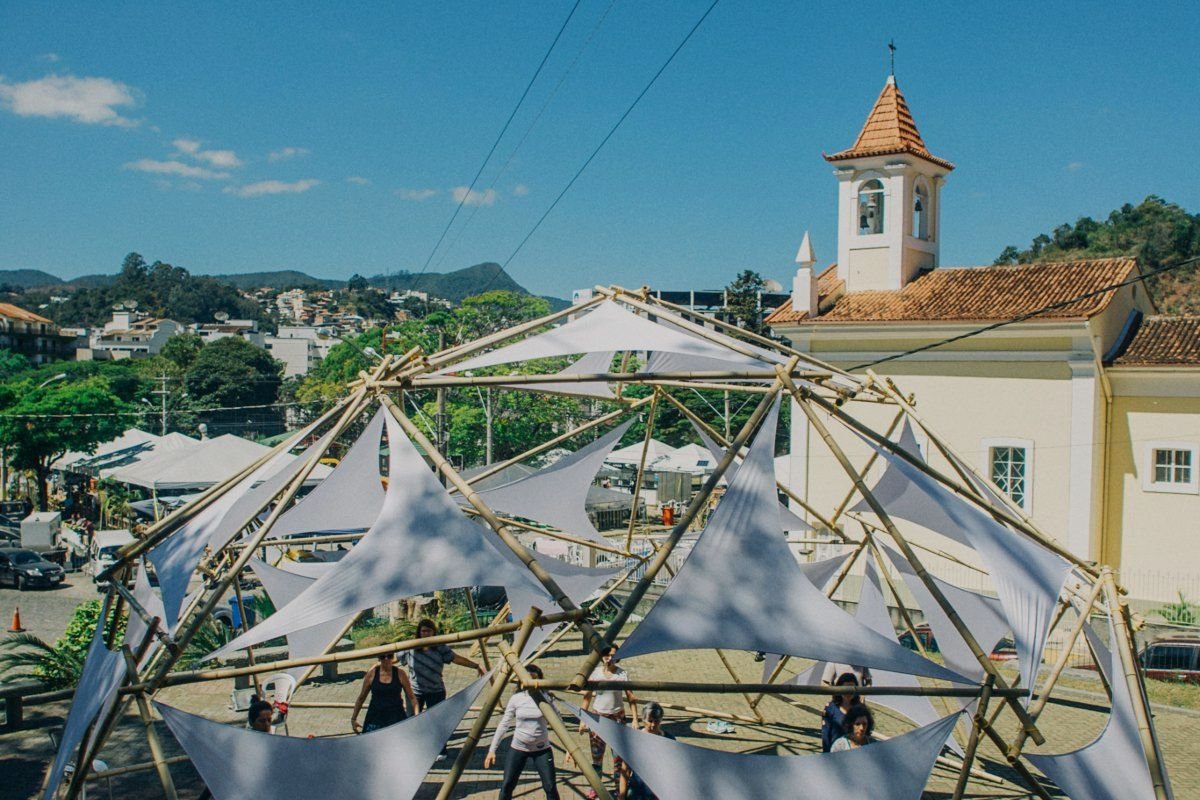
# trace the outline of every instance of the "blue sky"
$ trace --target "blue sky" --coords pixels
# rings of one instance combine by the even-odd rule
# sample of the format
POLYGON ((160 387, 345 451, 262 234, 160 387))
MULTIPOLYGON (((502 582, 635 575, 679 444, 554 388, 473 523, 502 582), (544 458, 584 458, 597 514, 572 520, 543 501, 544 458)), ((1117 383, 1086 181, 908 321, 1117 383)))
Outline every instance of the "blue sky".
MULTIPOLYGON (((115 270, 131 249, 201 274, 295 268, 324 278, 421 269, 476 170, 572 6, 571 2, 271 4, 223 3, 9 3, 0 8, 0 269, 39 268, 64 277, 115 270)), ((799 239, 808 228, 822 264, 835 256, 836 183, 821 154, 850 146, 887 76, 887 39, 897 40, 897 78, 930 149, 957 164, 944 192, 942 264, 988 264, 1007 243, 1025 245, 1037 232, 1155 194, 1200 211, 1195 152, 1200 120, 1193 39, 1200 26, 1200 6, 1176 2, 1147 13, 1131 5, 1012 4, 827 5, 723 0, 551 215, 509 265, 510 274, 534 292, 560 295, 599 282, 677 288, 718 287, 747 267, 787 284, 799 239)), ((709 3, 583 0, 430 269, 443 272, 483 261, 504 262, 709 3)))

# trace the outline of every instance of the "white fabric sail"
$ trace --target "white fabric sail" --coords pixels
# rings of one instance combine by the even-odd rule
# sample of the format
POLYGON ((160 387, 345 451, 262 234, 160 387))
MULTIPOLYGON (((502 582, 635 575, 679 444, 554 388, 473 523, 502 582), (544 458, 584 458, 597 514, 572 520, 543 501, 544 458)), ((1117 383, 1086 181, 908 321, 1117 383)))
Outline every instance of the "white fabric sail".
POLYGON ((886 741, 836 753, 794 756, 731 753, 678 742, 575 709, 580 719, 610 745, 661 800, 693 800, 697 798, 746 798, 849 797, 876 800, 919 800, 937 758, 959 715, 954 714, 886 741))
MULTIPOLYGON (((607 383, 598 382, 561 381, 563 382, 505 385, 501 388, 604 399, 615 399, 615 395, 607 383)), ((615 352, 610 350, 587 353, 556 374, 563 375, 576 375, 611 372, 615 352)))
MULTIPOLYGON (((57 792, 68 760, 76 757, 79 745, 102 709, 110 708, 126 671, 126 665, 122 653, 108 650, 103 641, 104 625, 97 625, 85 659, 82 671, 59 743, 59 747, 51 766, 43 799, 50 800, 57 792)), ((107 607, 106 603, 101 614, 102 620, 107 607)))
MULTIPOLYGON (((594 442, 548 466, 515 481, 477 493, 492 510, 545 523, 563 531, 603 544, 610 544, 594 527, 586 512, 587 493, 597 473, 613 449, 635 420, 630 419, 594 442)), ((468 500, 459 493, 454 498, 463 506, 469 506, 468 500)))
MULTIPOLYGON (((910 521, 973 548, 985 562, 998 592, 1005 616, 1013 632, 1024 685, 1031 691, 1060 592, 1072 565, 1063 558, 995 521, 992 517, 955 495, 930 476, 889 451, 868 442, 888 466, 873 492, 891 517, 910 521)), ((903 436, 913 437, 907 422, 903 436)))
POLYGON ((1114 675, 1110 670, 1112 662, 1112 656, 1109 649, 1090 623, 1083 626, 1083 632, 1094 654, 1094 662, 1102 675, 1105 682, 1111 684, 1114 675))
MULTIPOLYGON (((287 635, 289 658, 293 659, 319 655, 328 651, 337 641, 356 615, 349 614, 330 621, 292 632, 287 635)), ((270 566, 253 558, 249 563, 252 570, 262 583, 267 594, 277 609, 286 606, 316 580, 270 566)), ((302 666, 285 670, 298 681, 312 668, 302 666)))
MULTIPOLYGON (((849 553, 820 561, 799 564, 801 571, 813 584, 817 588, 823 591, 826 585, 840 569, 849 557, 849 553)), ((773 673, 780 659, 780 654, 769 653, 764 656, 762 679, 764 683, 770 682, 770 677, 773 673)))
POLYGON ((386 798, 406 800, 415 796, 439 753, 489 678, 490 673, 429 710, 396 724, 358 736, 312 739, 265 734, 244 727, 224 725, 158 702, 154 705, 186 752, 216 800, 240 800, 244 798, 288 798, 292 800, 342 800, 386 798))
MULTIPOLYGON (((977 680, 983 679, 984 669, 954 625, 906 559, 886 546, 884 550, 914 597, 934 635, 940 652, 948 668, 977 680)), ((1003 614, 1003 610, 998 599, 960 588, 931 575, 935 584, 951 605, 984 652, 988 654, 1000 640, 1010 633, 1010 627, 1003 614)))
POLYGON ((769 372, 776 361, 745 356, 672 326, 657 324, 628 310, 614 301, 606 301, 579 317, 561 326, 453 365, 438 373, 460 373, 467 370, 540 358, 565 356, 584 353, 632 351, 663 351, 718 359, 741 369, 769 372))
POLYGON ((806 578, 789 550, 774 515, 762 512, 777 507, 773 466, 775 433, 779 406, 777 401, 761 426, 747 456, 692 551, 669 586, 622 646, 622 658, 676 649, 722 648, 765 651, 858 664, 957 682, 966 680, 861 624, 826 597, 806 578))
MULTIPOLYGON (((1133 703, 1127 684, 1120 678, 1122 670, 1118 655, 1109 652, 1108 674, 1119 678, 1111 682, 1112 706, 1109 718, 1104 729, 1092 743, 1078 750, 1058 755, 1027 754, 1026 758, 1063 790, 1073 800, 1152 800, 1156 795, 1147 763, 1146 753, 1140 738, 1133 703)), ((1172 793, 1168 784, 1168 797, 1172 793)))
MULTIPOLYGON (((510 586, 528 583, 541 592, 541 588, 512 552, 491 542, 492 534, 483 526, 466 518, 445 490, 394 419, 386 417, 389 445, 389 483, 382 512, 361 541, 302 593, 267 619, 207 657, 212 658, 311 626, 321 624, 397 599, 436 590, 474 586, 510 586)), ((545 597, 546 610, 550 610, 550 598, 545 597)))
POLYGON ((191 520, 176 530, 147 554, 154 565, 160 584, 165 612, 164 625, 169 630, 175 630, 183 598, 205 548, 224 546, 259 505, 287 484, 304 463, 303 457, 294 457, 288 452, 312 432, 313 424, 298 433, 280 451, 244 478, 191 520))
MULTIPOLYGON (((884 598, 877 573, 873 564, 868 563, 856 611, 855 618, 870 628, 885 636, 895 637, 895 631, 884 598)), ((940 717, 927 696, 871 695, 868 699, 870 704, 888 708, 906 717, 921 726, 935 723, 940 717)), ((917 687, 921 684, 911 675, 872 669, 872 682, 874 686, 917 687)), ((794 685, 819 685, 827 662, 818 662, 787 682, 794 685)), ((950 737, 946 744, 961 755, 962 751, 956 740, 950 737)))
MULTIPOLYGON (((164 623, 165 613, 162 600, 154 591, 151 585, 144 562, 139 567, 133 592, 134 598, 151 617, 158 617, 160 631, 164 623)), ((133 649, 139 647, 149 627, 137 613, 130 610, 124 640, 133 649)), ((144 664, 157 651, 161 641, 155 637, 146 651, 140 663, 144 664)))
MULTIPOLYGON (((786 531, 796 531, 809 532, 813 530, 811 526, 782 502, 778 502, 779 513, 781 528, 786 531)), ((693 427, 716 462, 723 458, 726 449, 722 447, 699 426, 693 422, 693 427)), ((727 483, 732 483, 736 475, 740 462, 735 458, 724 473, 724 478, 727 483)))
POLYGON ((301 534, 331 531, 355 531, 368 529, 375 520, 383 504, 384 492, 379 473, 380 439, 383 428, 385 412, 381 408, 373 417, 362 433, 332 472, 308 494, 278 518, 267 535, 268 540, 301 534))

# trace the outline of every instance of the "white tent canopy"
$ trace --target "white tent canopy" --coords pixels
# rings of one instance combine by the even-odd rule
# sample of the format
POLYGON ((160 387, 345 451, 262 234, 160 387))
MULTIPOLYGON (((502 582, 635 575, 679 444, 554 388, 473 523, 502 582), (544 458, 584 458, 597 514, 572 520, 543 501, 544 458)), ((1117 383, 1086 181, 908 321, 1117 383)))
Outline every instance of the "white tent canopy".
POLYGON ((762 509, 777 506, 773 468, 774 439, 779 406, 777 401, 763 422, 744 462, 692 551, 664 593, 622 646, 622 658, 667 650, 723 648, 766 651, 856 664, 957 682, 966 680, 861 624, 822 594, 802 572, 784 540, 777 516, 762 513, 762 509))
MULTIPOLYGON (((635 467, 641 462, 643 447, 646 446, 644 441, 640 441, 633 444, 612 451, 606 460, 608 464, 631 466, 635 467)), ((646 458, 646 465, 647 469, 675 452, 675 448, 659 440, 651 438, 647 447, 646 458)))
POLYGON ((654 462, 654 471, 688 472, 694 474, 707 474, 713 472, 719 459, 713 453, 699 445, 690 443, 677 449, 665 457, 654 462))
MULTIPOLYGON (((119 482, 143 487, 162 493, 214 485, 249 465, 269 452, 270 448, 231 434, 226 434, 215 438, 202 440, 191 447, 159 453, 133 464, 112 471, 107 477, 119 482)), ((329 473, 328 467, 321 467, 309 478, 314 484, 329 473)))
POLYGON ((51 463, 51 469, 56 470, 69 469, 78 462, 105 456, 123 451, 143 448, 156 442, 160 437, 154 434, 135 428, 129 428, 113 439, 98 445, 93 452, 71 451, 51 463))

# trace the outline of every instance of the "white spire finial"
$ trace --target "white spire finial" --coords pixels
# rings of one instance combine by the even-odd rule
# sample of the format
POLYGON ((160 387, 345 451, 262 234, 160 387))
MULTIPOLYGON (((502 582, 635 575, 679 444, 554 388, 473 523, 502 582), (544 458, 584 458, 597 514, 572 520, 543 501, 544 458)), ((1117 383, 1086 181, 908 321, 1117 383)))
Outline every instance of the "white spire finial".
POLYGON ((806 231, 795 259, 796 263, 801 267, 811 267, 815 265, 816 259, 810 240, 810 233, 806 231))

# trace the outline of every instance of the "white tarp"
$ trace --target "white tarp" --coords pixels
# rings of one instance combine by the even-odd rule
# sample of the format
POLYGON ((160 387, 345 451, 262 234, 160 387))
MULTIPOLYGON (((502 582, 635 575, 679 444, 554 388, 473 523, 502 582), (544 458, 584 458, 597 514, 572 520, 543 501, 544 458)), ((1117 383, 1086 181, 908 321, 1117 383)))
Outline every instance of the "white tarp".
MULTIPOLYGON (((889 466, 873 492, 890 517, 907 520, 973 548, 985 562, 995 585, 1007 620, 1013 632, 1019 659, 1023 684, 1031 691, 1060 592, 1071 567, 1063 558, 995 521, 992 517, 955 495, 926 473, 872 442, 867 442, 889 466)), ((905 445, 905 441, 915 441, 910 427, 906 422, 900 443, 914 456, 919 453, 914 446, 905 445)))
MULTIPOLYGON (((846 561, 849 557, 849 552, 842 555, 820 561, 799 564, 801 571, 814 585, 824 593, 824 588, 846 561)), ((762 683, 770 682, 770 677, 773 673, 781 655, 769 653, 765 655, 763 664, 762 683)))
MULTIPOLYGON (((159 618, 159 630, 163 632, 165 624, 165 612, 162 600, 155 592, 150 583, 144 562, 139 565, 133 593, 134 598, 150 616, 159 618)), ((134 650, 139 647, 149 627, 136 612, 130 611, 124 640, 134 650)), ((145 664, 160 646, 160 641, 156 636, 145 653, 140 663, 145 664)))
POLYGON ((415 796, 432 764, 491 675, 482 677, 442 703, 394 725, 356 736, 313 739, 266 734, 240 726, 224 725, 158 702, 154 705, 188 755, 216 800, 241 800, 245 798, 287 798, 291 800, 341 800, 386 798, 404 800, 415 796))
POLYGON ((873 800, 920 800, 934 763, 957 720, 957 713, 889 740, 842 752, 795 756, 732 753, 678 742, 575 709, 580 719, 610 745, 661 800, 694 800, 698 798, 869 798, 873 800))
POLYGON ((113 439, 98 445, 94 451, 90 453, 82 451, 70 451, 49 465, 52 470, 61 470, 70 468, 77 462, 88 461, 109 455, 113 455, 127 450, 132 452, 147 447, 157 441, 160 437, 154 434, 135 428, 129 428, 113 439))
MULTIPOLYGON (((607 383, 594 382, 562 381, 564 382, 506 385, 501 388, 539 392, 543 392, 604 399, 615 399, 615 395, 607 383)), ((604 373, 611 372, 615 351, 598 351, 585 354, 556 374, 563 375, 577 375, 604 373)))
MULTIPOLYGON (((94 633, 59 743, 59 747, 50 769, 47 787, 42 796, 46 800, 53 797, 58 789, 68 760, 76 757, 80 743, 101 709, 111 707, 111 702, 126 672, 126 665, 122 653, 108 650, 103 641, 104 625, 98 624, 94 633)), ((107 603, 102 608, 101 621, 107 608, 107 603)))
POLYGON ((173 632, 177 623, 182 601, 192 576, 206 547, 223 547, 255 510, 293 478, 305 461, 304 456, 294 457, 288 452, 310 433, 313 425, 294 435, 287 445, 190 520, 149 551, 148 557, 154 565, 159 581, 165 613, 164 626, 173 632))
POLYGON ((777 506, 773 468, 775 436, 779 405, 777 401, 761 426, 753 445, 693 550, 663 594, 622 647, 622 658, 667 650, 722 648, 765 651, 856 664, 959 682, 964 679, 857 622, 828 598, 804 575, 781 534, 777 516, 762 511, 777 506))
POLYGON ((1123 677, 1119 658, 1114 651, 1109 656, 1108 674, 1118 678, 1111 681, 1112 709, 1104 730, 1092 743, 1078 750, 1058 755, 1025 754, 1028 760, 1062 789, 1073 800, 1153 800, 1155 793, 1147 762, 1146 753, 1140 738, 1132 698, 1123 677))
POLYGON ((137 462, 111 471, 107 477, 118 482, 140 486, 160 492, 197 487, 206 487, 218 483, 262 457, 269 448, 238 436, 228 434, 203 440, 192 447, 156 453, 137 462))
MULTIPOLYGON (((610 454, 606 461, 610 464, 632 466, 636 467, 641 463, 643 447, 646 446, 644 440, 615 450, 610 454)), ((673 453, 675 448, 652 437, 646 450, 646 459, 645 463, 647 469, 673 453)))
MULTIPOLYGON (((777 502, 779 510, 780 523, 782 530, 792 531, 811 532, 813 528, 782 502, 777 502)), ((692 426, 717 464, 724 455, 726 449, 722 447, 699 426, 694 423, 692 426)), ((723 476, 727 484, 735 479, 740 462, 736 457, 729 466, 723 476)))
MULTIPOLYGON (((336 643, 356 615, 350 614, 343 617, 292 632, 287 635, 289 659, 295 659, 319 655, 326 652, 336 643)), ((256 559, 252 559, 249 564, 254 573, 258 577, 276 609, 286 606, 314 582, 316 578, 310 578, 270 566, 256 559)), ((298 681, 313 667, 302 666, 285 670, 298 681)))
MULTIPOLYGON (((985 670, 942 608, 908 562, 899 554, 885 547, 885 551, 915 599, 934 635, 940 652, 948 668, 977 680, 982 679, 985 670)), ((997 599, 955 586, 932 575, 935 584, 976 640, 985 654, 989 654, 998 642, 1010 633, 1010 627, 1004 617, 1002 607, 997 599)))
POLYGON ((666 457, 656 462, 654 466, 656 471, 685 472, 696 474, 709 474, 713 472, 719 459, 716 455, 700 445, 690 443, 677 449, 666 457))
POLYGON ((483 367, 547 357, 558 357, 584 353, 633 351, 660 351, 719 359, 729 368, 768 372, 776 362, 771 359, 750 358, 672 326, 658 324, 634 313, 613 301, 606 301, 579 317, 561 326, 453 365, 438 373, 458 373, 483 367))
MULTIPOLYGON (((211 658, 398 599, 436 590, 476 586, 515 586, 527 582, 542 591, 529 572, 501 542, 492 543, 493 534, 483 526, 466 518, 391 416, 386 417, 389 446, 389 482, 383 508, 376 522, 353 549, 287 606, 214 653, 211 658)), ((544 610, 552 610, 547 596, 544 610)), ((572 592, 567 584, 563 591, 572 592)))
POLYGON ((380 408, 340 462, 321 483, 277 519, 267 536, 268 540, 314 532, 367 530, 373 523, 383 505, 384 492, 379 473, 380 444, 385 412, 380 408))
MULTIPOLYGON (((477 493, 480 499, 495 511, 548 524, 562 531, 605 545, 610 544, 593 526, 586 511, 587 493, 597 473, 612 450, 635 420, 630 419, 595 441, 546 467, 515 481, 477 493)), ((459 493, 454 496, 460 505, 469 506, 468 500, 459 493)))

